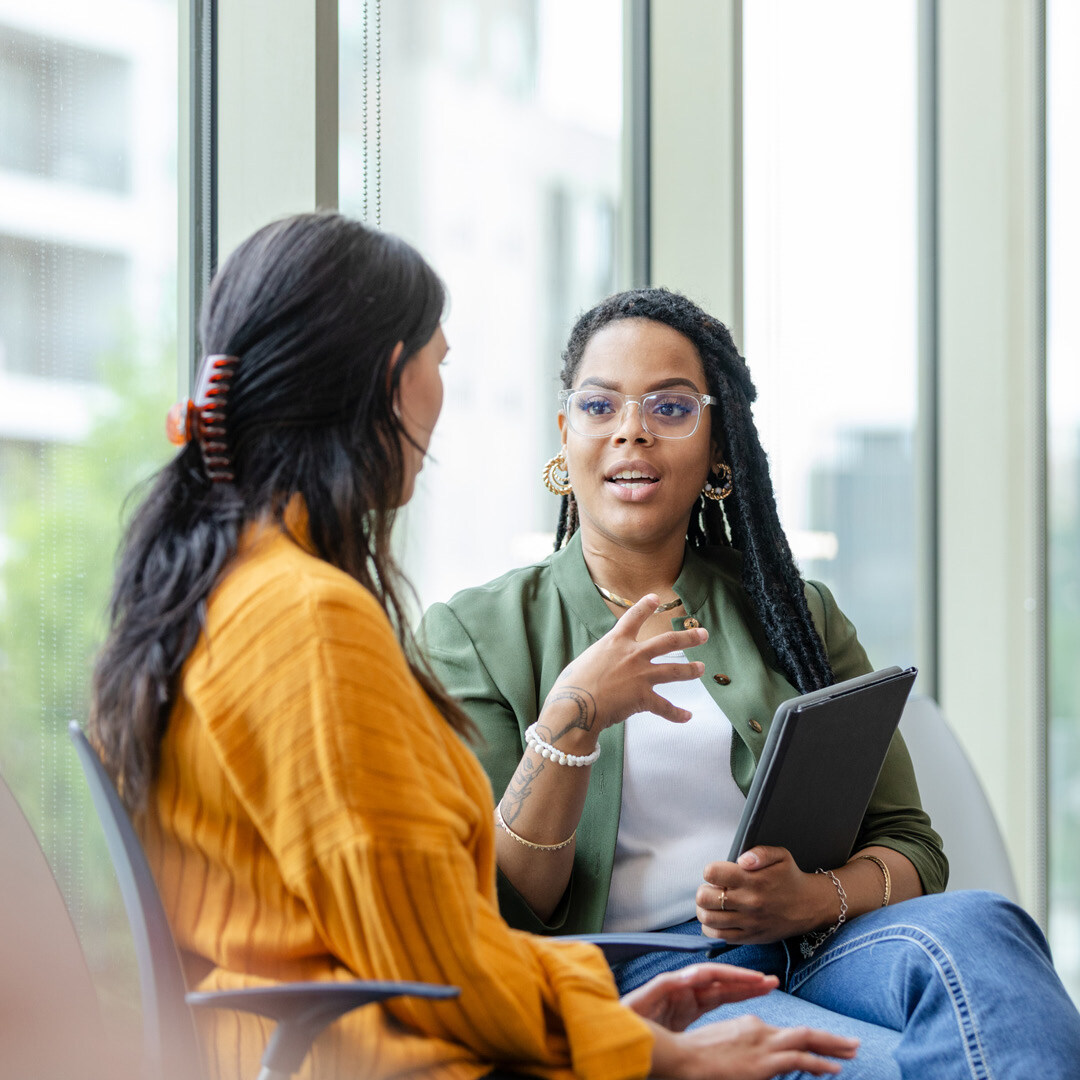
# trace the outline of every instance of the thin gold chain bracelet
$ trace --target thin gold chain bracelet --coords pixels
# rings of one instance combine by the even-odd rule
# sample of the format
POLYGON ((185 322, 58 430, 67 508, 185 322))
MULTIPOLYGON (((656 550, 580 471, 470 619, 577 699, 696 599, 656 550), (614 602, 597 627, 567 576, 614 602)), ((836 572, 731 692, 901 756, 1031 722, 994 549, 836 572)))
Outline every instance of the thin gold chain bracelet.
POLYGON ((855 861, 862 859, 872 861, 879 867, 883 874, 884 878, 884 894, 881 907, 885 907, 889 905, 891 893, 891 875, 887 864, 880 858, 871 854, 857 855, 855 861))
POLYGON ((566 847, 573 842, 576 836, 576 830, 564 841, 550 845, 535 843, 520 836, 509 827, 503 818, 500 805, 496 803, 494 811, 496 824, 514 840, 518 843, 533 850, 549 852, 557 851, 566 847))

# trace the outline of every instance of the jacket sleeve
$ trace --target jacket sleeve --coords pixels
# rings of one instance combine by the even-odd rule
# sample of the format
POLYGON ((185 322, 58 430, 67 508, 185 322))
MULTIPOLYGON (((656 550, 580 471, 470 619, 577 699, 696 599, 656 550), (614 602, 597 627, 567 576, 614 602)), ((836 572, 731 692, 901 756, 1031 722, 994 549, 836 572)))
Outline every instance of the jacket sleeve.
MULTIPOLYGON (((926 894, 944 891, 948 880, 948 864, 939 835, 933 830, 929 817, 922 808, 912 762, 901 734, 898 730, 894 735, 855 845, 856 850, 873 845, 888 847, 904 855, 914 865, 926 894)), ((842 681, 873 670, 852 624, 838 607, 829 589, 819 582, 807 582, 807 598, 812 614, 825 643, 836 679, 842 681)))
POLYGON ((310 612, 275 630, 289 646, 274 665, 275 703, 244 725, 219 734, 219 752, 244 803, 281 868, 286 885, 308 909, 332 953, 361 978, 427 981, 460 985, 460 998, 439 1003, 403 998, 384 1007, 410 1029, 463 1046, 481 1059, 518 1065, 543 1074, 602 1078, 647 1074, 653 1038, 644 1022, 619 1004, 613 979, 598 949, 536 937, 509 928, 495 907, 491 800, 484 779, 414 680, 383 611, 368 593, 342 588, 340 595, 314 602, 310 612))
POLYGON ((461 706, 477 727, 479 739, 474 748, 491 781, 494 794, 497 799, 509 783, 522 755, 522 731, 536 719, 535 692, 528 697, 533 706, 533 715, 520 718, 482 659, 471 635, 450 606, 436 603, 424 615, 417 637, 433 671, 445 688, 461 706))

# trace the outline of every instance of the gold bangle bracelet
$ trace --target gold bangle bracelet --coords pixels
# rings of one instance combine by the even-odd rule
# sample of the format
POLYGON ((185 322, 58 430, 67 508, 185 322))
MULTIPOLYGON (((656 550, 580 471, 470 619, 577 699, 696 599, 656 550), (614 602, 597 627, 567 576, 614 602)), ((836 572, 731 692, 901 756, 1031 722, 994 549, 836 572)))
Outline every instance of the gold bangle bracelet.
POLYGON ((884 878, 884 894, 881 907, 885 907, 889 905, 891 893, 891 876, 887 864, 877 856, 868 854, 864 854, 856 857, 856 862, 859 858, 874 862, 882 871, 884 878))
POLYGON ((520 836, 508 826, 502 816, 500 804, 496 804, 494 811, 496 824, 514 840, 521 845, 534 850, 551 852, 566 848, 576 838, 576 830, 564 841, 550 845, 541 844, 530 841, 520 836))

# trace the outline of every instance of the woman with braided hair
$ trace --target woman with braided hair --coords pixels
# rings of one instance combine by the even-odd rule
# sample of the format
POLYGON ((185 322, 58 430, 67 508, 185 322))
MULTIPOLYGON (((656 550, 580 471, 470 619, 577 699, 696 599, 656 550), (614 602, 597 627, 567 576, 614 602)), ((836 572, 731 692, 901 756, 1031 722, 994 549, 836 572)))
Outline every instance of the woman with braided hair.
MULTIPOLYGON (((775 709, 786 699, 872 670, 855 631, 823 584, 801 580, 778 518, 768 466, 750 411, 755 387, 726 327, 681 295, 657 288, 615 294, 579 318, 566 345, 557 418, 562 447, 544 471, 545 484, 562 499, 553 555, 428 609, 420 634, 433 669, 481 732, 480 756, 495 790, 500 907, 512 926, 547 934, 665 929, 726 939, 725 960, 775 975, 781 987, 766 998, 719 1007, 713 1018, 751 1012, 773 1023, 815 1025, 860 1037, 860 1057, 843 1068, 852 1078, 969 1078, 1073 1075, 1080 1046, 1080 1019, 1054 971, 1042 933, 1022 910, 990 892, 944 893, 948 871, 940 840, 922 810, 909 756, 899 734, 893 740, 849 862, 804 874, 784 848, 756 846, 733 863, 725 860, 775 709), (629 699, 638 703, 629 719, 611 705, 629 699)), ((658 952, 624 963, 615 974, 624 993, 681 960, 658 952)))

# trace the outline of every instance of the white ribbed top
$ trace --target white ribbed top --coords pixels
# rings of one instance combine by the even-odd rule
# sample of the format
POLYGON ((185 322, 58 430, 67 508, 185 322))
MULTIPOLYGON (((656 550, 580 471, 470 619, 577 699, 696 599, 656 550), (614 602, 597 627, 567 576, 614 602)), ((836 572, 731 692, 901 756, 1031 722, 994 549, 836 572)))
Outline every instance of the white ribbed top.
MULTIPOLYGON (((699 679, 657 685, 656 691, 676 705, 694 713, 686 724, 675 724, 650 712, 634 714, 626 720, 621 812, 614 867, 603 929, 607 931, 636 931, 661 929, 695 917, 695 894, 707 863, 725 859, 746 800, 731 775, 731 724, 699 679)), ((688 662, 682 651, 655 658, 654 663, 688 662)))

